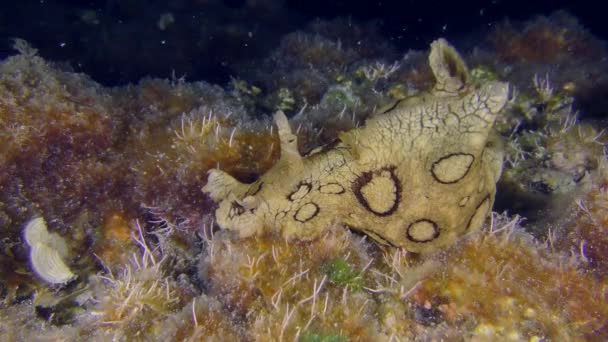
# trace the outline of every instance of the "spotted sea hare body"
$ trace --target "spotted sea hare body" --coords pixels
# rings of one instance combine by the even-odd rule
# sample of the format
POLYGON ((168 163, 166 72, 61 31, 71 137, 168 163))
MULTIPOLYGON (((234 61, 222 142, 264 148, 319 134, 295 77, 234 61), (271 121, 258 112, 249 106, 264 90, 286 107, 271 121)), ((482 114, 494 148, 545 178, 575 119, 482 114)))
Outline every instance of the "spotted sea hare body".
POLYGON ((508 84, 495 81, 475 86, 469 82, 469 72, 461 57, 444 39, 432 42, 429 63, 436 81, 431 91, 417 97, 403 100, 367 121, 365 126, 341 134, 338 141, 330 147, 321 148, 303 157, 298 153, 296 136, 292 132, 286 117, 281 111, 275 114, 281 145, 281 156, 277 164, 252 184, 243 184, 226 173, 216 169, 210 170, 207 185, 202 189, 220 204, 215 214, 220 228, 238 231, 241 238, 277 229, 286 239, 309 239, 317 237, 332 224, 341 224, 364 233, 381 243, 401 247, 414 252, 422 252, 451 244, 460 236, 480 228, 492 207, 496 190, 496 183, 502 171, 502 153, 491 134, 496 117, 508 101, 508 84))

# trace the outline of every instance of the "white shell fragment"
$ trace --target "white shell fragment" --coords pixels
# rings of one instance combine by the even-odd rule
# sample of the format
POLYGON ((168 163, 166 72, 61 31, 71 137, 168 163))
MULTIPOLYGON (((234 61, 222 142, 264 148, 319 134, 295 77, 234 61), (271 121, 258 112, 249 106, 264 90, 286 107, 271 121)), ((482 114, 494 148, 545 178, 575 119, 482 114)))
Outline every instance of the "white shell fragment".
POLYGON ((67 253, 67 246, 63 238, 56 234, 48 232, 46 224, 42 217, 38 217, 31 220, 26 224, 23 234, 25 240, 30 247, 30 260, 33 268, 36 274, 45 281, 52 284, 63 284, 72 280, 75 276, 63 260, 67 253))
POLYGON ((55 284, 61 284, 70 281, 75 276, 64 262, 58 252, 47 245, 42 243, 37 243, 31 248, 30 259, 33 267, 37 274, 47 282, 55 284))
POLYGON ((37 242, 48 240, 48 235, 49 235, 44 218, 40 217, 32 219, 26 224, 24 231, 24 236, 25 240, 30 247, 34 245, 37 242))

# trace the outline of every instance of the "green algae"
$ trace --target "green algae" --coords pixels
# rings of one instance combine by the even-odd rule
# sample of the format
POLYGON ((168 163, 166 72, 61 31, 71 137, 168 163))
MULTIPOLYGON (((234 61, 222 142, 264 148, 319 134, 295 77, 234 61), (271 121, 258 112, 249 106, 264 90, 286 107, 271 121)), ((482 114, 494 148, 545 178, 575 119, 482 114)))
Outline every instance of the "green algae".
POLYGON ((334 260, 325 265, 324 269, 330 281, 334 283, 339 285, 344 286, 348 285, 354 289, 361 289, 363 284, 363 279, 361 273, 355 270, 346 260, 342 259, 334 259, 334 260))

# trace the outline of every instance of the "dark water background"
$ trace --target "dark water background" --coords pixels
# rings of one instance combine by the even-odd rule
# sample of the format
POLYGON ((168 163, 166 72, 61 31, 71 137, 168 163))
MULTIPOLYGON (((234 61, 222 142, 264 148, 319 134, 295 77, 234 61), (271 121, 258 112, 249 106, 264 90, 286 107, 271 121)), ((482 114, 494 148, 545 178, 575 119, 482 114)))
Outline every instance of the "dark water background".
POLYGON ((269 0, 105 0, 87 1, 65 0, 0 1, 0 59, 12 54, 12 38, 23 38, 39 50, 40 55, 51 61, 64 62, 76 71, 83 72, 104 85, 115 85, 138 81, 144 76, 169 78, 174 71, 177 76, 185 75, 188 80, 203 80, 224 85, 236 72, 236 65, 262 57, 278 45, 283 35, 305 27, 310 22, 317 19, 331 20, 337 17, 350 17, 355 25, 367 24, 376 26, 381 35, 401 53, 411 49, 425 49, 430 41, 440 36, 474 45, 477 34, 492 28, 497 22, 507 19, 517 21, 530 19, 537 15, 547 15, 559 9, 565 10, 577 17, 586 28, 603 40, 608 35, 603 12, 597 7, 599 2, 585 1, 509 1, 505 0, 471 1, 405 0, 352 1, 326 0, 320 1, 298 0, 273 1, 269 0), (174 20, 161 29, 160 19, 163 14, 170 14, 174 20))

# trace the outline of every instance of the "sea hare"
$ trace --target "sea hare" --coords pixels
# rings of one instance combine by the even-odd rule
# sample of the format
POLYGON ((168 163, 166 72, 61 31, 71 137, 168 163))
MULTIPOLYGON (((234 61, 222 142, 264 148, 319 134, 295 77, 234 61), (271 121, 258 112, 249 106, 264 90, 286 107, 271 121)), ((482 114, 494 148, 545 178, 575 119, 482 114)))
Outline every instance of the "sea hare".
POLYGON ((401 247, 413 252, 422 252, 451 244, 460 236, 480 228, 493 205, 497 181, 501 174, 503 157, 492 130, 497 114, 504 108, 509 96, 508 83, 493 81, 474 86, 470 81, 468 69, 459 54, 442 38, 431 43, 429 63, 436 81, 434 87, 424 94, 398 102, 388 110, 377 114, 362 127, 341 134, 335 144, 318 149, 303 158, 297 148, 297 138, 292 132, 286 117, 280 110, 274 117, 281 143, 281 156, 277 164, 252 184, 244 184, 218 169, 209 170, 207 185, 202 189, 220 204, 215 214, 217 222, 221 228, 237 231, 242 238, 272 230, 278 231, 287 239, 309 239, 317 237, 332 224, 339 224, 364 233, 381 243, 401 247))

